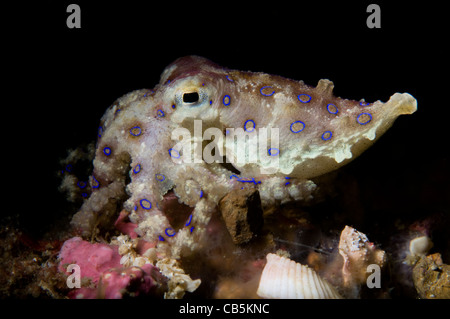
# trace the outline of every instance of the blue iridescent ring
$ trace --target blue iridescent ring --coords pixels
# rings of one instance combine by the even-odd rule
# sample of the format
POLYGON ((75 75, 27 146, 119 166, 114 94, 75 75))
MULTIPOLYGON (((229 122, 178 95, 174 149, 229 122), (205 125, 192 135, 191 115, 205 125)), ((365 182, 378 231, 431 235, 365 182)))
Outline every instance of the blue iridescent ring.
POLYGON ((253 132, 255 130, 256 124, 253 120, 250 119, 248 120, 244 123, 244 130, 247 132, 253 132), (247 130, 247 124, 248 122, 252 122, 253 124, 253 128, 251 130, 247 130))
POLYGON ((336 107, 337 106, 331 103, 330 102, 327 106, 327 109, 330 114, 337 114, 338 112, 338 108, 336 107), (331 110, 330 108, 331 106, 331 110), (334 113, 333 111, 334 109, 334 113))
POLYGON ((163 238, 160 234, 158 237, 158 239, 161 241, 165 241, 164 236, 163 238))
POLYGON ((87 185, 86 182, 80 181, 79 182, 78 180, 77 185, 80 189, 84 189, 86 186, 87 185))
POLYGON ((161 182, 165 180, 165 176, 162 174, 155 174, 155 178, 156 180, 161 182))
POLYGON ((160 109, 158 109, 157 112, 157 116, 160 117, 164 117, 165 115, 164 111, 163 111, 160 109))
POLYGON ((271 156, 275 156, 279 155, 280 151, 278 148, 271 148, 268 150, 268 154, 271 156), (271 151, 275 150, 274 151, 274 152, 271 151))
POLYGON ((176 234, 175 230, 172 229, 174 228, 169 227, 165 229, 165 234, 170 237, 172 237, 176 234), (170 234, 170 233, 167 232, 170 230, 174 232, 170 234))
POLYGON ((357 118, 357 122, 361 125, 365 125, 369 123, 372 119, 372 115, 369 113, 363 113, 359 114, 357 118), (363 122, 360 121, 360 117, 365 115, 369 117, 368 118, 367 121, 363 122))
POLYGON ((223 98, 223 104, 226 106, 230 105, 231 101, 231 99, 229 95, 225 95, 223 98))
POLYGON ((133 172, 134 174, 138 174, 139 173, 141 169, 141 165, 139 164, 138 164, 134 167, 133 172))
POLYGON ((330 140, 332 137, 332 132, 330 131, 326 131, 322 134, 321 138, 325 141, 330 140), (330 136, 326 137, 327 133, 330 136))
POLYGON ((169 150, 169 155, 174 158, 177 159, 181 157, 180 153, 176 150, 172 148, 170 149, 169 150), (176 156, 172 155, 172 151, 176 153, 176 156))
POLYGON ((260 93, 264 96, 268 96, 268 97, 273 95, 275 92, 275 91, 274 89, 271 93, 267 94, 262 91, 267 88, 273 88, 270 86, 265 86, 260 89, 260 93))
POLYGON ((129 132, 130 132, 131 135, 136 136, 136 137, 141 135, 142 131, 140 127, 138 126, 134 126, 136 127, 132 127, 129 132))
POLYGON ((291 132, 296 133, 298 133, 304 130, 306 125, 305 124, 304 122, 300 121, 294 121, 296 122, 291 123, 290 128, 291 132), (293 126, 297 123, 301 123, 303 125, 301 129, 295 131, 293 128, 293 126))
POLYGON ((360 104, 358 105, 363 106, 367 106, 371 104, 364 101, 362 101, 358 103, 360 104))
POLYGON ((91 187, 95 189, 95 188, 99 188, 100 184, 97 179, 93 176, 92 175, 92 180, 91 187))
POLYGON ((103 153, 107 156, 110 156, 112 152, 110 147, 106 147, 103 149, 103 153))
POLYGON ((193 215, 191 214, 189 217, 189 218, 186 224, 185 225, 185 226, 189 226, 192 220, 193 215))
POLYGON ((233 79, 228 76, 230 75, 226 75, 227 80, 231 82, 235 82, 234 81, 233 79))
POLYGON ((298 96, 298 100, 303 103, 309 103, 311 100, 311 96, 307 94, 299 94, 298 96), (307 98, 307 100, 302 100, 301 98, 302 96, 306 96, 307 98))
POLYGON ((141 199, 140 201, 140 205, 143 209, 148 210, 150 210, 152 207, 152 205, 150 201, 146 199, 141 199))

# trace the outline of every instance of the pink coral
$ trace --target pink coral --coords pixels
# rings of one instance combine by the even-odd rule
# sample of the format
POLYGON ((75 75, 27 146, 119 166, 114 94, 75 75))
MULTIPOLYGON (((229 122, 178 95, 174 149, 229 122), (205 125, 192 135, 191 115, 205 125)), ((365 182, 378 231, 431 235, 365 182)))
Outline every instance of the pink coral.
POLYGON ((135 229, 137 226, 137 224, 127 221, 128 219, 128 215, 127 211, 123 210, 122 210, 114 224, 115 228, 119 230, 121 233, 129 235, 132 239, 134 239, 138 237, 138 236, 135 231, 135 229))
POLYGON ((95 299, 99 298, 106 299, 121 299, 124 297, 136 297, 144 295, 161 295, 166 289, 166 279, 158 270, 158 269, 150 264, 146 264, 140 268, 135 266, 121 269, 113 269, 102 274, 97 288, 81 288, 70 292, 68 297, 75 299, 95 299))
POLYGON ((65 272, 68 264, 77 264, 80 268, 82 278, 90 278, 95 283, 97 283, 102 273, 113 268, 121 267, 120 262, 121 257, 118 252, 118 248, 115 246, 110 246, 105 244, 97 243, 92 244, 79 237, 75 237, 66 241, 63 245, 60 252, 59 257, 60 258, 59 269, 61 272, 65 272))
POLYGON ((59 271, 67 273, 66 268, 68 264, 77 264, 80 268, 80 274, 81 278, 90 278, 94 284, 94 287, 84 287, 72 290, 69 294, 69 298, 95 299, 93 298, 119 299, 125 296, 136 296, 149 294, 156 295, 162 294, 166 289, 166 283, 167 279, 161 274, 157 268, 150 264, 146 264, 141 267, 131 267, 123 268, 120 262, 121 256, 119 255, 117 246, 96 243, 92 244, 78 237, 74 237, 66 241, 62 247, 59 256, 60 260, 59 271))

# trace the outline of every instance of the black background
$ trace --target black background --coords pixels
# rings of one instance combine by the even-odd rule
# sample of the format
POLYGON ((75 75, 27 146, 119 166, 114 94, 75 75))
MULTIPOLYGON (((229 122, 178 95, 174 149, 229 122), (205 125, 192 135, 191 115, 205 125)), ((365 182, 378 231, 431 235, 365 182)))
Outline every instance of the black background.
MULTIPOLYGON (((46 1, 32 4, 23 3, 3 11, 3 74, 7 84, 3 103, 5 183, 8 193, 4 200, 13 205, 1 214, 19 216, 24 226, 32 230, 44 229, 63 213, 65 200, 58 192, 59 160, 66 156, 67 149, 95 140, 99 120, 105 110, 115 99, 132 90, 154 87, 164 67, 180 56, 194 54, 206 57, 219 64, 234 69, 266 72, 304 81, 314 86, 320 78, 328 78, 334 82, 336 95, 344 98, 387 101, 394 92, 408 92, 418 100, 418 113, 398 118, 392 129, 370 149, 352 164, 360 175, 375 179, 373 190, 395 200, 395 191, 402 188, 421 188, 426 179, 429 192, 436 192, 440 200, 448 194, 448 130, 449 112, 447 75, 448 71, 448 29, 443 8, 437 5, 406 1, 335 1, 205 2, 139 2, 46 1), (67 7, 72 2, 81 6, 81 29, 69 29, 66 25, 67 7), (381 6, 381 29, 368 29, 366 8, 372 2, 381 6), (435 182, 426 176, 430 171, 443 177, 435 182)), ((426 209, 411 190, 398 199, 398 209, 426 209)))

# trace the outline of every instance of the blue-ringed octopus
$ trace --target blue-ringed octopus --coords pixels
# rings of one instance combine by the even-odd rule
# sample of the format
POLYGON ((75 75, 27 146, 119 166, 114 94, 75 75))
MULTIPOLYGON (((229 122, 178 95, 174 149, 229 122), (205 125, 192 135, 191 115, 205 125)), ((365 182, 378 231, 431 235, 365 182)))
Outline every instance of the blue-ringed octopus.
POLYGON ((316 88, 297 81, 270 74, 238 71, 221 67, 202 57, 188 56, 176 60, 163 71, 160 82, 152 89, 136 90, 118 99, 107 109, 100 122, 93 164, 94 168, 88 182, 73 181, 86 190, 84 203, 72 220, 72 225, 88 235, 98 226, 116 217, 121 210, 127 211, 132 222, 137 224, 136 233, 145 240, 171 251, 172 256, 179 254, 181 247, 194 248, 221 199, 232 190, 244 188, 258 188, 263 208, 291 201, 307 200, 313 195, 317 185, 310 179, 326 174, 350 162, 370 146, 390 127, 399 115, 414 113, 418 104, 412 95, 396 93, 385 103, 346 100, 333 95, 333 82, 325 79, 319 81, 316 88), (177 197, 179 202, 191 208, 182 218, 167 213, 163 199, 169 192, 177 197), (257 146, 259 154, 254 161, 245 151, 243 160, 236 160, 238 153, 253 142, 257 146), (243 134, 245 142, 229 137, 234 131, 243 134))

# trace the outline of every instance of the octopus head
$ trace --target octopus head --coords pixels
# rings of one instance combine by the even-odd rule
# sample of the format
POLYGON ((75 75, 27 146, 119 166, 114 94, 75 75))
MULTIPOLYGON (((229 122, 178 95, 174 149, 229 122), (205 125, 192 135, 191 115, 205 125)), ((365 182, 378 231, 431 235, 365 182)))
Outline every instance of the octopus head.
POLYGON ((176 123, 180 123, 187 119, 193 119, 212 120, 217 119, 219 115, 217 106, 219 105, 218 97, 223 85, 221 81, 217 81, 217 78, 223 69, 220 68, 206 59, 194 56, 189 56, 177 60, 168 67, 162 75, 160 84, 163 89, 163 98, 164 102, 171 105, 175 110, 171 119, 176 123))

